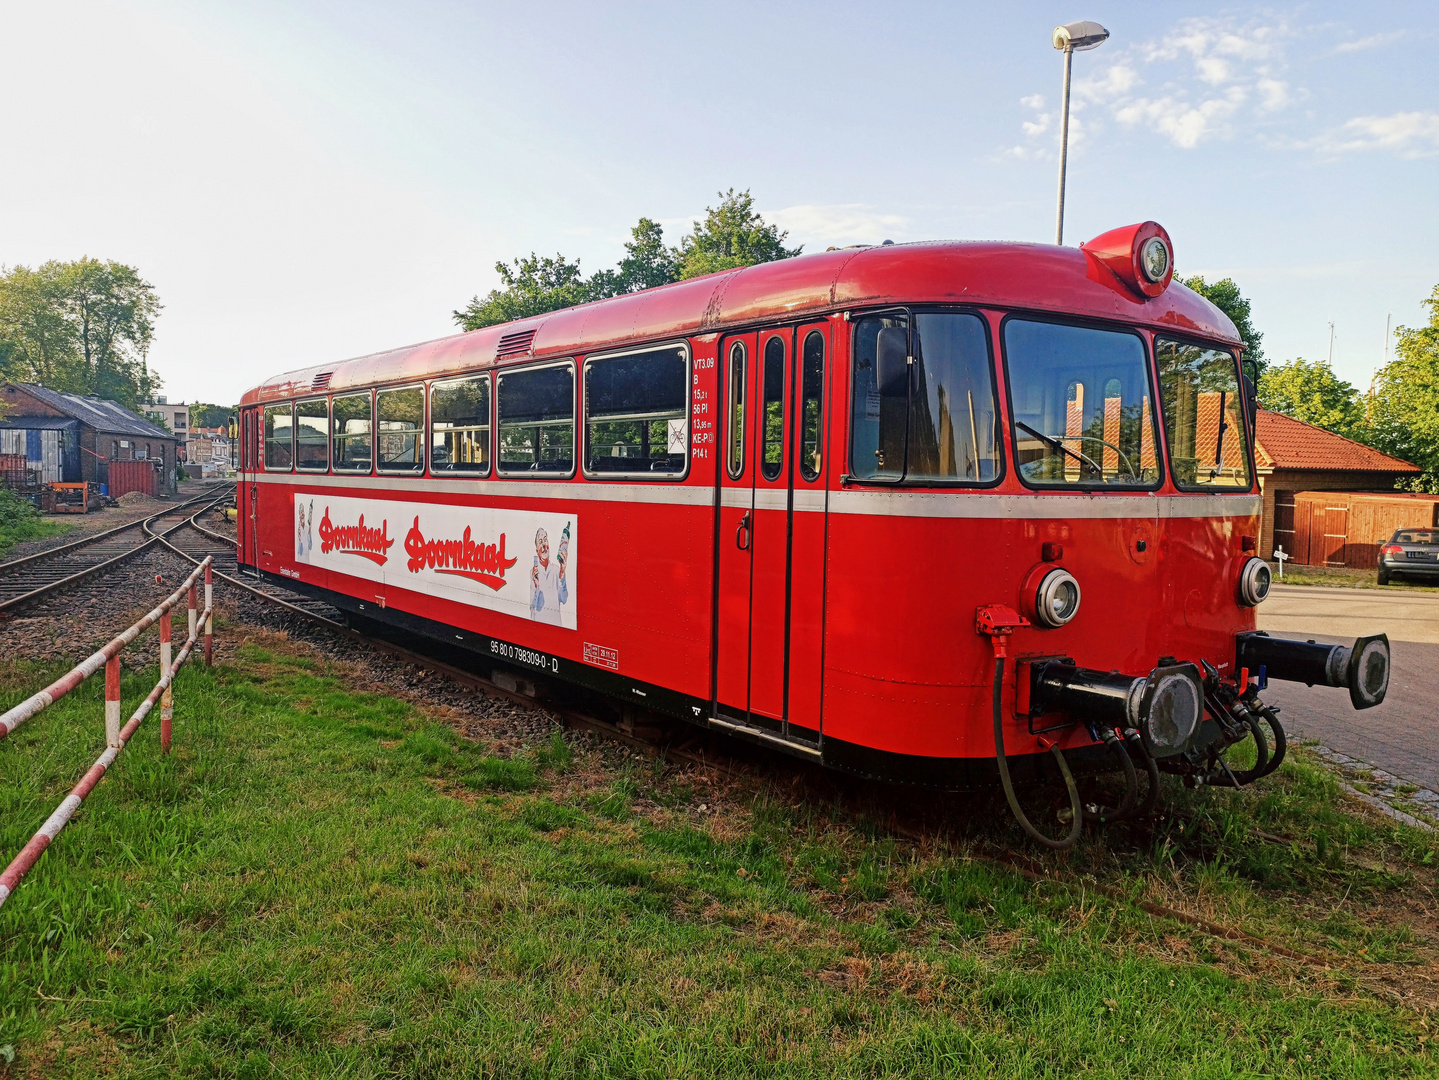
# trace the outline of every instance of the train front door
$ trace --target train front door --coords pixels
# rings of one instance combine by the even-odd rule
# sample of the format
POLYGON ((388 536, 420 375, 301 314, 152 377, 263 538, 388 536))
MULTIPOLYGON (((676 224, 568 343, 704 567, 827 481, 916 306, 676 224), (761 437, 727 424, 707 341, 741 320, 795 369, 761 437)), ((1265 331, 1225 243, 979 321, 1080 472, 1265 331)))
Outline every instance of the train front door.
POLYGON ((258 409, 248 409, 243 412, 241 422, 240 472, 242 481, 240 497, 237 501, 237 516, 241 539, 241 563, 253 569, 259 566, 258 529, 258 486, 255 481, 259 465, 258 457, 259 443, 257 427, 258 409))
POLYGON ((715 705, 717 717, 761 730, 788 742, 815 745, 820 731, 819 695, 822 623, 825 497, 822 471, 823 391, 828 345, 827 323, 727 337, 720 352, 723 419, 718 526, 718 591, 715 705))

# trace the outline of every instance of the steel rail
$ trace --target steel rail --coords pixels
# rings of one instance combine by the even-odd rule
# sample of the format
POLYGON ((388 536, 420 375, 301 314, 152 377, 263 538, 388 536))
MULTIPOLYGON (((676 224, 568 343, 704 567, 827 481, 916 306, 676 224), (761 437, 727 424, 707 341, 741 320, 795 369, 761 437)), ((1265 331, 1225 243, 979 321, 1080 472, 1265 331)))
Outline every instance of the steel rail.
MULTIPOLYGON (((16 608, 102 572, 137 555, 153 544, 161 537, 150 529, 150 522, 169 515, 212 496, 215 492, 211 489, 192 499, 172 507, 168 507, 139 521, 109 531, 104 535, 112 535, 138 526, 150 536, 140 543, 112 557, 0 602, 0 616, 16 608)), ((28 563, 36 561, 37 557, 54 557, 61 552, 95 541, 99 537, 93 537, 86 541, 82 541, 7 564, 0 565, 0 570, 21 562, 28 563)), ((210 500, 202 512, 230 495, 228 490, 210 500)))

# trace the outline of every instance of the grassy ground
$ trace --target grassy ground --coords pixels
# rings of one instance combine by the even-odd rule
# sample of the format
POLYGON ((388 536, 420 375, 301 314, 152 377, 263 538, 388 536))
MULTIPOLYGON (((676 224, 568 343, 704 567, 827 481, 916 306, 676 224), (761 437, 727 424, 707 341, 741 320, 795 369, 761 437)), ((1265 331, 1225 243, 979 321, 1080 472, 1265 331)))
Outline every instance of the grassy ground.
POLYGON ((1376 571, 1297 565, 1286 565, 1282 583, 1275 569, 1274 582, 1289 585, 1311 585, 1335 587, 1379 589, 1402 591, 1439 592, 1434 578, 1400 577, 1392 579, 1390 585, 1378 586, 1376 571))
MULTIPOLYGON (((1398 1077, 1439 1075, 1429 1040, 1436 1018, 1433 838, 1342 810, 1332 778, 1310 763, 1288 766, 1259 792, 1175 794, 1186 816, 1154 831, 1100 835, 1064 860, 1048 859, 1067 881, 1034 882, 982 859, 990 843, 1018 843, 991 801, 961 811, 924 791, 898 796, 955 821, 950 837, 908 842, 888 830, 859 787, 782 771, 750 782, 662 766, 600 743, 558 737, 506 761, 455 735, 439 715, 367 690, 362 670, 317 659, 305 647, 254 630, 232 665, 184 671, 177 691, 176 754, 162 760, 149 724, 0 915, 0 1076, 675 1076, 1398 1077), (1327 969, 1210 937, 1089 891, 1093 879, 1329 959, 1327 969)), ((0 849, 8 860, 56 804, 102 744, 99 684, 95 682, 0 744, 0 849)), ((0 661, 0 697, 8 704, 40 681, 42 672, 0 661)), ((126 676, 126 702, 138 701, 145 679, 126 676)))
POLYGON ((0 488, 0 559, 4 558, 16 544, 63 534, 75 527, 72 522, 51 520, 39 516, 30 504, 7 489, 0 488))

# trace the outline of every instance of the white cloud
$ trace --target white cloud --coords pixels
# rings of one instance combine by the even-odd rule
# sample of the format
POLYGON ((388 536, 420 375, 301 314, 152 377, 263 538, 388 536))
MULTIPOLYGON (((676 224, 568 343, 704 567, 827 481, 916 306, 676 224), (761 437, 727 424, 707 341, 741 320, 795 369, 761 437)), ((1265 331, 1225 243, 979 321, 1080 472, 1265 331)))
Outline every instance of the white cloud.
POLYGON ((1256 87, 1262 97, 1261 108, 1267 112, 1276 112, 1288 106, 1292 100, 1292 95, 1288 84, 1284 81, 1271 78, 1259 78, 1256 83, 1256 87))
POLYGON ((1034 94, 1020 99, 1020 103, 1027 108, 1038 110, 1042 110, 1045 103, 1045 98, 1039 94, 1034 94))
POLYGON ((1363 51, 1384 46, 1393 42, 1404 36, 1405 31, 1401 30, 1374 34, 1367 37, 1348 42, 1341 43, 1333 49, 1334 53, 1339 54, 1363 51))
POLYGON ((1165 135, 1176 145, 1184 149, 1192 149, 1207 137, 1226 130, 1226 123, 1243 103, 1247 95, 1241 88, 1234 88, 1226 97, 1209 99, 1196 104, 1169 96, 1155 100, 1139 99, 1117 110, 1115 116, 1121 123, 1131 126, 1143 124, 1165 135))
MULTIPOLYGON (((1074 95, 1078 98, 1101 103, 1111 101, 1126 95, 1140 82, 1139 76, 1133 67, 1123 64, 1115 64, 1108 68, 1103 75, 1093 78, 1076 80, 1074 87, 1074 95)), ((1032 99, 1022 99, 1027 102, 1032 99)))
POLYGON ((780 209, 763 211, 764 219, 791 233, 790 242, 803 242, 807 250, 830 245, 841 246, 858 243, 875 243, 904 236, 910 220, 898 215, 877 213, 864 203, 824 205, 798 205, 780 209))
POLYGON ((1439 113, 1424 111, 1398 112, 1389 116, 1370 116, 1354 118, 1312 140, 1307 144, 1322 153, 1332 155, 1379 150, 1394 152, 1405 158, 1427 157, 1439 154, 1439 113))

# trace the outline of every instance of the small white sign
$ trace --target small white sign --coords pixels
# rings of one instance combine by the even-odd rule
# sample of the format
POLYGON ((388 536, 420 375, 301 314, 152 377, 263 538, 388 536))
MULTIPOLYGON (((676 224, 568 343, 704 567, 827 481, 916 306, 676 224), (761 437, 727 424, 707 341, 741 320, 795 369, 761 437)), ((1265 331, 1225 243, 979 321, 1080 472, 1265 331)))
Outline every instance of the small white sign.
POLYGON ((667 452, 671 454, 684 454, 687 450, 688 419, 673 419, 668 421, 668 445, 667 452))

